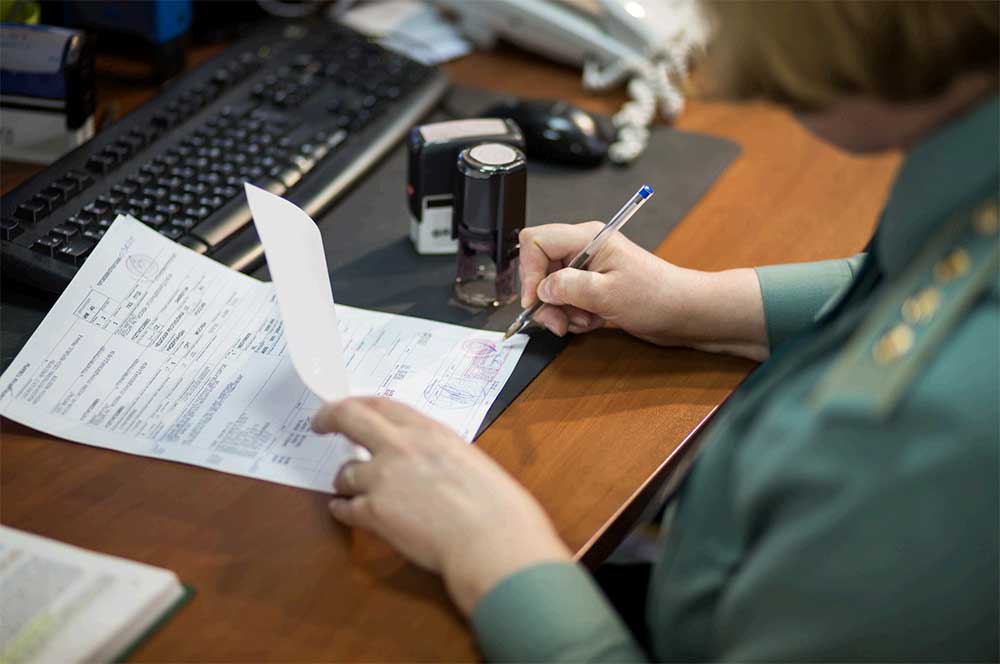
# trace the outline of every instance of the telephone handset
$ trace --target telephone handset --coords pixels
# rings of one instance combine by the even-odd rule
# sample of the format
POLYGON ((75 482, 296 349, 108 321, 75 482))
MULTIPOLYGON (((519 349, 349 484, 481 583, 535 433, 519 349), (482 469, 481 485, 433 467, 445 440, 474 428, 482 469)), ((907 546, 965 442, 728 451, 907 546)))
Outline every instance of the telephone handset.
POLYGON ((707 40, 708 26, 695 0, 435 0, 458 17, 460 26, 469 38, 481 46, 489 46, 499 37, 558 61, 583 66, 583 84, 588 89, 603 90, 627 81, 630 100, 612 119, 618 130, 618 138, 609 151, 609 158, 620 163, 627 163, 640 155, 648 142, 649 127, 659 107, 661 114, 669 120, 684 107, 679 82, 687 75, 687 64, 693 50, 703 47, 707 40))

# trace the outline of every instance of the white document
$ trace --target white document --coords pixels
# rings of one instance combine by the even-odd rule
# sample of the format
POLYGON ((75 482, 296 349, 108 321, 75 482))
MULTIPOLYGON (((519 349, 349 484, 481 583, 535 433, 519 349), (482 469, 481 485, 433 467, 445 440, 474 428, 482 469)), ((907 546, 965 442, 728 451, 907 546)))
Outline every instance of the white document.
POLYGON ((428 3, 416 0, 384 0, 379 2, 358 4, 342 15, 340 21, 350 27, 379 41, 380 45, 427 64, 437 64, 461 57, 471 52, 472 46, 460 33, 458 29, 442 16, 438 9, 428 3))
MULTIPOLYGON (((252 279, 169 241, 132 218, 119 217, 0 380, 0 414, 27 426, 77 442, 328 492, 342 463, 357 455, 357 448, 339 436, 319 436, 310 431, 309 420, 322 404, 297 375, 290 357, 273 285, 252 279)), ((472 440, 488 409, 515 367, 528 339, 523 334, 501 345, 502 334, 337 305, 336 313, 351 393, 393 397, 454 428, 465 440, 472 440)))
POLYGON ((7 664, 31 664, 117 661, 153 624, 183 597, 184 591, 176 576, 170 571, 123 559, 93 552, 42 537, 0 526, 0 662, 7 664))

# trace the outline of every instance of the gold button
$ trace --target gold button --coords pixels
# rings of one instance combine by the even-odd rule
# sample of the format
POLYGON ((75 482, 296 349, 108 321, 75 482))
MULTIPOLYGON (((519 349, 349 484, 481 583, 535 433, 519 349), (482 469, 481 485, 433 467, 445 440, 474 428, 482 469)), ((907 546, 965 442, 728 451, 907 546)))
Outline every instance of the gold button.
POLYGON ((955 250, 950 254, 939 261, 934 267, 934 273, 939 282, 944 282, 950 281, 965 274, 969 271, 970 263, 970 258, 968 252, 964 249, 960 248, 955 250))
POLYGON ((940 291, 934 287, 928 287, 905 300, 902 306, 902 314, 904 319, 908 322, 912 324, 925 322, 931 319, 938 309, 940 302, 940 291))
POLYGON ((974 222, 977 232, 983 235, 991 235, 997 232, 1000 221, 998 221, 998 206, 996 200, 990 200, 978 208, 975 213, 975 218, 974 222))
POLYGON ((883 335, 876 343, 873 349, 873 356, 877 363, 885 365, 890 363, 909 352, 914 342, 914 332, 908 324, 900 323, 883 335))

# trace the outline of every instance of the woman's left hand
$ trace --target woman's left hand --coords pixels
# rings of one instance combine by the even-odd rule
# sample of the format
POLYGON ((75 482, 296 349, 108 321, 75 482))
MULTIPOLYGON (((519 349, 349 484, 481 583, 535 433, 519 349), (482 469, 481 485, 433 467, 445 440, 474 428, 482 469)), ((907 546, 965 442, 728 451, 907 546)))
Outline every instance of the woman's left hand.
POLYGON ((495 584, 513 572, 538 562, 570 559, 570 555, 538 502, 478 448, 463 441, 454 431, 400 403, 383 398, 357 397, 326 405, 313 419, 312 427, 319 433, 341 433, 371 452, 372 460, 347 463, 337 476, 334 486, 338 495, 329 503, 333 517, 346 524, 377 533, 418 565, 441 574, 454 601, 466 615, 495 584))

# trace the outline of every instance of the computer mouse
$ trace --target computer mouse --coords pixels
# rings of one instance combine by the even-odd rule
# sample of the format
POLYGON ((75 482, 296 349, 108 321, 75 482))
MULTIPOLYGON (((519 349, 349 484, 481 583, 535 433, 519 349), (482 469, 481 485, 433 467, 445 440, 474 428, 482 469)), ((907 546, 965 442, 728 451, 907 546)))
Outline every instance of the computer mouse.
POLYGON ((529 159, 580 166, 596 166, 604 160, 610 143, 610 132, 592 115, 563 101, 534 99, 512 99, 499 102, 485 111, 483 117, 509 118, 516 122, 524 136, 529 159))

